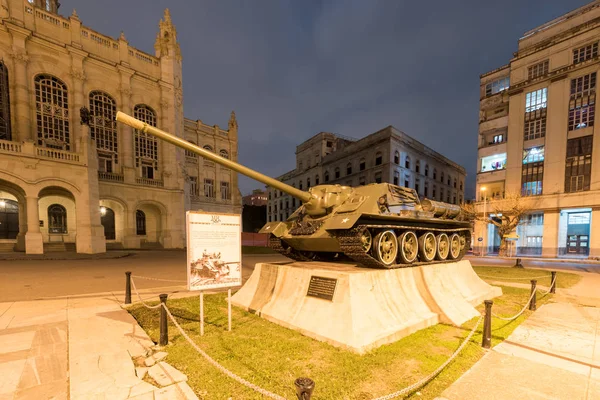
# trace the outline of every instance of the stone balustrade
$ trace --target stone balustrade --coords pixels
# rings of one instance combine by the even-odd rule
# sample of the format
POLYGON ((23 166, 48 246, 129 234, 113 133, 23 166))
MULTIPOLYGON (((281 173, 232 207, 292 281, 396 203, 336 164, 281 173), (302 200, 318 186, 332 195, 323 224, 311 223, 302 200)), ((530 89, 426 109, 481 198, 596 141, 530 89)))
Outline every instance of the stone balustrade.
POLYGON ((79 164, 83 165, 84 161, 80 154, 78 153, 55 149, 38 146, 31 142, 19 142, 3 140, 0 140, 0 153, 9 154, 14 154, 20 157, 29 157, 34 158, 49 159, 61 162, 73 164, 79 164))
POLYGON ((121 174, 109 172, 98 171, 98 178, 100 181, 117 182, 124 182, 124 178, 123 174, 121 174))
POLYGON ((136 184, 148 186, 160 187, 164 187, 164 182, 161 180, 152 179, 136 177, 136 184))

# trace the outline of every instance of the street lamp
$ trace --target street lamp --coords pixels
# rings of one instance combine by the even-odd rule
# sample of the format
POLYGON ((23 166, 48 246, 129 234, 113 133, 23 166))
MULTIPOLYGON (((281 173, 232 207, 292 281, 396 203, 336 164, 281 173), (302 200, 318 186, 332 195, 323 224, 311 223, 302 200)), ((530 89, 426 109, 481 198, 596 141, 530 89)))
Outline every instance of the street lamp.
MULTIPOLYGON (((485 235, 487 230, 488 222, 487 224, 486 212, 487 198, 485 195, 487 188, 484 186, 480 188, 480 190, 484 199, 483 215, 483 219, 484 223, 483 230, 482 239, 485 235)), ((481 252, 484 257, 486 254, 485 249, 486 247, 484 242, 482 242, 482 250, 481 252)))

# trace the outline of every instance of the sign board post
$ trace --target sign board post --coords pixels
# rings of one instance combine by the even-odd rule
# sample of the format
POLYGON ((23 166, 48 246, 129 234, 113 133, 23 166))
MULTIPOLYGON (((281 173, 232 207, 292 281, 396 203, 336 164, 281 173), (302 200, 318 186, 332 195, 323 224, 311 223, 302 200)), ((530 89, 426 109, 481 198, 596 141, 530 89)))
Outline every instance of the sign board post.
POLYGON ((196 290, 200 292, 200 334, 204 335, 204 324, 203 295, 205 290, 228 288, 228 330, 231 331, 231 287, 241 286, 242 282, 241 249, 241 214, 216 213, 196 211, 187 211, 186 216, 187 238, 187 286, 190 291, 196 290))

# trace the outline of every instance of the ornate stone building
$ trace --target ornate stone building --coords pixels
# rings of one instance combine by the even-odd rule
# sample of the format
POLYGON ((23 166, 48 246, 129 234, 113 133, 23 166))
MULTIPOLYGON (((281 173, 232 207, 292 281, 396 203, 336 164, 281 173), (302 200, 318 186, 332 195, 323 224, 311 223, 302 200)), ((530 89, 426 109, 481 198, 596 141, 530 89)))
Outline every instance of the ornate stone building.
MULTIPOLYGON (((296 152, 296 168, 276 179, 302 190, 321 184, 339 184, 347 186, 355 186, 384 182, 415 189, 420 197, 456 204, 463 202, 466 172, 464 168, 392 126, 390 126, 358 140, 331 133, 321 132, 298 146, 296 152)), ((278 190, 268 188, 268 203, 267 216, 268 222, 286 220, 300 205, 298 200, 278 190)))
MULTIPOLYGON (((479 159, 477 179, 477 195, 480 213, 487 212, 493 218, 494 202, 508 193, 521 194, 523 204, 529 204, 531 211, 513 233, 516 255, 525 256, 595 258, 600 257, 600 168, 600 141, 595 136, 595 95, 600 63, 598 50, 600 34, 600 1, 595 1, 526 32, 518 41, 518 48, 508 64, 481 76, 480 88, 481 92, 479 138, 479 159)), ((483 249, 476 241, 474 249, 490 253, 497 252, 501 243, 495 225, 480 223, 475 226, 475 235, 482 238, 483 249)))
POLYGON ((185 244, 185 211, 192 209, 241 213, 241 201, 235 173, 116 122, 115 115, 118 109, 233 160, 237 159, 237 122, 232 111, 227 130, 183 118, 182 59, 175 28, 167 9, 159 25, 153 56, 129 45, 124 33, 116 40, 84 26, 75 11, 68 18, 58 15, 58 0, 2 0, 0 8, 0 248, 37 254, 53 250, 75 249, 78 253, 102 253, 107 248, 183 248, 185 244), (81 108, 90 110, 89 120, 81 108))

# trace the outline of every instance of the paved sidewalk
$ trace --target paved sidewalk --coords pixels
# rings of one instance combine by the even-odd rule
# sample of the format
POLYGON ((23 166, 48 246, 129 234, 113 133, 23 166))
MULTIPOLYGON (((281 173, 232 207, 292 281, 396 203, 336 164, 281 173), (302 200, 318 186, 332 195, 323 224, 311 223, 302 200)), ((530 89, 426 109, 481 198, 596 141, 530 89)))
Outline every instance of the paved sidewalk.
POLYGON ((138 377, 134 360, 139 362, 157 350, 153 343, 129 313, 121 308, 117 300, 112 295, 100 298, 70 298, 39 301, 0 303, 0 400, 43 399, 104 399, 108 400, 129 399, 147 400, 172 399, 193 399, 197 398, 187 384, 185 376, 177 373, 161 362, 154 367, 162 378, 178 375, 176 380, 160 388, 138 377))
POLYGON ((512 333, 508 339, 494 347, 466 373, 441 394, 440 400, 489 399, 544 399, 585 400, 600 399, 600 309, 589 305, 600 305, 600 275, 587 273, 577 285, 569 289, 558 289, 553 302, 543 305, 512 333))

